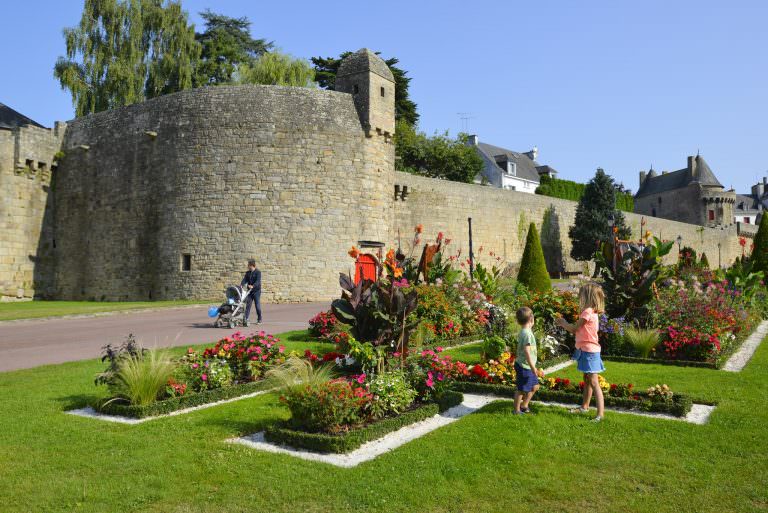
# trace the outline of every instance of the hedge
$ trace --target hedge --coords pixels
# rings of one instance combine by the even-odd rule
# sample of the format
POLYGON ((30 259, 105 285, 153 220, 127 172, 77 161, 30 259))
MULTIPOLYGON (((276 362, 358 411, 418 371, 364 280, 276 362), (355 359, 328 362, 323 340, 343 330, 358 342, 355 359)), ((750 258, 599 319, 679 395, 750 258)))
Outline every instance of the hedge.
POLYGON ((319 433, 310 433, 290 428, 286 422, 277 423, 265 430, 264 436, 267 441, 322 453, 345 453, 353 451, 365 443, 378 439, 389 433, 411 424, 427 419, 449 408, 460 404, 463 400, 463 394, 453 391, 446 391, 437 403, 429 403, 394 417, 386 418, 360 428, 353 429, 345 433, 334 435, 319 433))
POLYGON ((603 361, 610 361, 628 363, 653 364, 675 366, 705 368, 715 369, 719 366, 714 362, 699 361, 683 360, 675 360, 652 358, 647 358, 624 356, 602 356, 603 361))
MULTIPOLYGON (((536 194, 575 201, 579 201, 584 192, 585 184, 579 183, 573 181, 556 178, 552 178, 547 176, 540 177, 540 184, 535 191, 536 194)), ((624 193, 616 191, 616 209, 628 212, 633 212, 634 206, 634 199, 631 193, 624 193)))
MULTIPOLYGON (((683 394, 674 393, 671 402, 654 402, 649 400, 637 401, 632 399, 615 397, 605 394, 604 397, 606 406, 632 410, 638 410, 650 412, 665 413, 682 418, 691 410, 692 404, 691 398, 683 394)), ((452 385, 453 389, 465 393, 489 394, 508 397, 513 397, 516 391, 515 386, 469 382, 456 382, 452 385)), ((582 403, 582 394, 556 390, 539 389, 534 396, 536 400, 577 404, 582 403)), ((646 392, 639 392, 640 397, 647 397, 646 392)))
POLYGON ((133 418, 144 418, 167 414, 179 410, 199 406, 245 395, 263 390, 264 381, 254 381, 185 395, 172 398, 146 405, 127 405, 114 402, 106 404, 109 398, 101 399, 93 405, 94 409, 101 413, 133 418))

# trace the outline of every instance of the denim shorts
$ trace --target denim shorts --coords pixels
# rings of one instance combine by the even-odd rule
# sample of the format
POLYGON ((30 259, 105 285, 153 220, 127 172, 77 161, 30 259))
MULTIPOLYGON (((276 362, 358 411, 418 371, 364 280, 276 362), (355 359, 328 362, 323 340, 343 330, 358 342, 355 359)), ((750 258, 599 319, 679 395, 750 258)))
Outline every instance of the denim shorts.
POLYGON ((533 370, 524 368, 515 362, 514 367, 516 374, 516 387, 518 391, 525 392, 529 392, 533 390, 536 385, 538 385, 538 378, 533 370))
POLYGON ((577 363, 577 367, 578 371, 586 374, 603 372, 605 368, 602 361, 600 352, 590 352, 582 351, 577 349, 573 358, 577 363))

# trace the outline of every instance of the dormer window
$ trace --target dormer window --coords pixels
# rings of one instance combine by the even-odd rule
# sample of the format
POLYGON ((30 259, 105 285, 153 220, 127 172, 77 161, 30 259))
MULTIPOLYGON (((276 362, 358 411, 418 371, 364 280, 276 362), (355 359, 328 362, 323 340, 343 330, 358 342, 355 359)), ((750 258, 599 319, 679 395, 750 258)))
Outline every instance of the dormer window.
POLYGON ((516 163, 513 162, 508 160, 506 163, 506 172, 507 174, 512 176, 516 176, 516 163))

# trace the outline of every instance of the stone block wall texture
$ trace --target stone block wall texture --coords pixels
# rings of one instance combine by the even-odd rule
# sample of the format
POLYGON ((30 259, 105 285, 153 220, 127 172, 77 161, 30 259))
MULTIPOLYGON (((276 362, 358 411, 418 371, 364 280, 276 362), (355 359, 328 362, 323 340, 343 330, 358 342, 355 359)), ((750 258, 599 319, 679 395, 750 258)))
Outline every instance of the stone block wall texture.
MULTIPOLYGON (((425 242, 432 242, 440 230, 451 239, 452 253, 461 252, 462 262, 468 255, 468 217, 472 218, 474 251, 481 263, 491 265, 497 262, 490 252, 500 257, 505 264, 517 268, 521 259, 530 222, 534 222, 539 230, 549 271, 556 273, 562 271, 570 273, 589 272, 584 263, 571 259, 568 229, 573 225, 577 202, 477 185, 438 180, 397 172, 395 178, 397 184, 408 187, 409 194, 406 200, 395 200, 393 225, 395 230, 390 237, 390 244, 397 245, 396 230, 400 229, 406 255, 410 249, 404 242, 410 240, 415 225, 423 223, 425 242)), ((663 240, 672 240, 682 235, 684 245, 691 246, 699 252, 706 252, 710 263, 715 267, 719 257, 723 266, 731 263, 741 252, 735 226, 716 229, 645 216, 647 230, 663 240)), ((635 238, 639 237, 642 215, 624 213, 635 238)), ((667 258, 668 263, 676 261, 676 248, 667 258)))
POLYGON ((228 284, 239 283, 249 257, 255 258, 264 275, 263 298, 267 301, 325 300, 338 295, 338 273, 352 267, 346 251, 360 239, 386 240, 390 229, 394 147, 385 137, 366 137, 350 94, 313 89, 263 86, 237 86, 191 90, 75 120, 68 126, 55 194, 55 212, 57 235, 55 281, 58 298, 120 300, 194 298, 219 298, 228 284), (182 270, 184 254, 191 257, 191 270, 182 270))
POLYGON ((63 124, 58 124, 54 130, 30 126, 21 127, 13 130, 0 130, 0 298, 27 299, 36 295, 46 296, 53 292, 49 287, 54 279, 50 273, 53 245, 53 229, 51 221, 51 201, 49 193, 56 168, 55 155, 59 149, 64 129, 63 124))

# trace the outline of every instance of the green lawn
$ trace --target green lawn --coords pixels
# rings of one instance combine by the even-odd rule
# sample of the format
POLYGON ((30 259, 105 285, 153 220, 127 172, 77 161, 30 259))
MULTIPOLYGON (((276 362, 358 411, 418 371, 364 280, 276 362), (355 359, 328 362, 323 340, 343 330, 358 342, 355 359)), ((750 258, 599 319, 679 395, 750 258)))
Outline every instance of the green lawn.
POLYGON ((125 302, 63 301, 39 301, 5 302, 0 303, 0 321, 37 318, 81 314, 89 314, 141 309, 149 309, 199 304, 206 304, 198 300, 180 300, 178 301, 125 302))
MULTIPOLYGON (((111 424, 62 414, 62 410, 84 405, 101 393, 91 382, 102 363, 92 360, 0 374, 0 506, 2 512, 270 512, 416 511, 420 512, 513 511, 559 512, 596 511, 700 512, 765 511, 768 505, 768 347, 766 341, 744 371, 737 374, 714 370, 608 362, 605 377, 610 381, 630 381, 641 387, 667 382, 674 390, 719 403, 707 426, 609 413, 605 421, 597 426, 557 408, 540 408, 537 416, 513 417, 510 402, 499 402, 354 469, 343 469, 223 443, 227 438, 260 430, 268 423, 288 416, 275 393, 133 426, 111 424)), ((305 342, 288 342, 289 349, 304 349, 305 342)), ((578 378, 573 368, 557 374, 578 378)), ((333 346, 314 344, 313 351, 333 346)))

